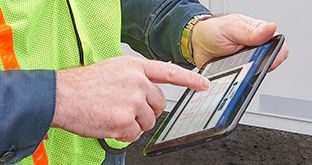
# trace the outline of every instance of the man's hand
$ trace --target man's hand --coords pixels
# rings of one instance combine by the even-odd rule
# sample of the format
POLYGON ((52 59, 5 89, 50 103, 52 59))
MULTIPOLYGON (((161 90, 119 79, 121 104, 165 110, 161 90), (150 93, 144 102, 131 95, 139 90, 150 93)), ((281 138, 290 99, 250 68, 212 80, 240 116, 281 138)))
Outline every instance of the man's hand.
POLYGON ((57 72, 57 93, 55 114, 51 126, 60 128, 79 135, 87 137, 102 138, 110 137, 123 141, 134 141, 138 139, 143 131, 149 130, 154 126, 156 117, 160 116, 166 105, 166 101, 161 89, 153 83, 168 83, 187 87, 198 90, 205 90, 209 88, 209 80, 196 73, 182 68, 174 64, 157 61, 146 60, 128 56, 124 56, 105 60, 99 63, 84 67, 76 68, 57 72))
MULTIPOLYGON (((210 18, 204 21, 200 21, 195 25, 192 37, 194 60, 196 64, 199 68, 206 62, 215 57, 223 56, 231 54, 236 52, 241 49, 245 46, 255 46, 260 45, 270 40, 276 31, 276 25, 273 23, 268 23, 261 20, 254 19, 243 15, 237 14, 230 14, 222 16, 210 18)), ((284 44, 277 57, 270 69, 271 70, 275 69, 278 66, 288 57, 288 48, 286 44, 284 44)))

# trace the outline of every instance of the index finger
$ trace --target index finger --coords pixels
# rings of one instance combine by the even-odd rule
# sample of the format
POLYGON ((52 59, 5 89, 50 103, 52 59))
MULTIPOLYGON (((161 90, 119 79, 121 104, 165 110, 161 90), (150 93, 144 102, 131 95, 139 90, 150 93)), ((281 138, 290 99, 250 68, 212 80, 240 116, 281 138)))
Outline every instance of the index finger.
POLYGON ((209 80, 199 74, 187 69, 185 69, 175 64, 170 63, 168 62, 164 62, 152 60, 144 60, 146 61, 143 65, 144 70, 146 75, 149 79, 151 81, 155 83, 169 83, 175 85, 183 86, 196 90, 205 90, 209 88, 210 84, 209 80))

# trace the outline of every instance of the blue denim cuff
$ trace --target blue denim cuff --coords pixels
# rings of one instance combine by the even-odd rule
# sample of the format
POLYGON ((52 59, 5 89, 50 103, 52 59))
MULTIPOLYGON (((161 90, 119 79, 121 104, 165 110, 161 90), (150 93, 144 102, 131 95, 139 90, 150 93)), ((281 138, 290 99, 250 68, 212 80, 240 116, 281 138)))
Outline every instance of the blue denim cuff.
POLYGON ((0 158, 3 164, 16 162, 27 156, 31 155, 37 147, 47 132, 50 127, 54 113, 55 106, 56 86, 56 80, 55 71, 47 71, 39 70, 35 71, 9 70, 11 71, 0 72, 0 118, 1 123, 0 126, 0 158))

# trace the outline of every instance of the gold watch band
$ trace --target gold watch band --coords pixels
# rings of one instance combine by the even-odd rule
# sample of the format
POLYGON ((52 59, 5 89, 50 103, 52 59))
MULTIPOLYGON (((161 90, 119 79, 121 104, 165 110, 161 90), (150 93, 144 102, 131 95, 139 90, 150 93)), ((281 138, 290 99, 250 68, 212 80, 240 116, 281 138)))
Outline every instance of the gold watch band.
POLYGON ((181 51, 183 56, 186 60, 194 65, 195 65, 194 59, 193 56, 192 36, 192 32, 195 25, 200 21, 205 20, 212 17, 212 15, 196 15, 198 16, 194 16, 187 24, 184 28, 182 33, 181 42, 181 51))

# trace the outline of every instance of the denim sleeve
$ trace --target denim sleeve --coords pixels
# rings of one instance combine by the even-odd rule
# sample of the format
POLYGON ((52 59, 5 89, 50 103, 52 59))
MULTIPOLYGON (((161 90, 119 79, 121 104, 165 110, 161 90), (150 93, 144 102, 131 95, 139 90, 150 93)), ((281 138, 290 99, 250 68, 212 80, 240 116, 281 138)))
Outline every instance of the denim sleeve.
POLYGON ((122 41, 128 44, 134 50, 140 53, 150 59, 154 59, 167 61, 171 61, 185 67, 190 68, 194 67, 184 59, 181 53, 181 47, 180 43, 183 29, 188 22, 193 16, 201 14, 210 14, 210 11, 196 0, 121 0, 122 8, 122 41))
POLYGON ((0 122, 1 120, 0 129, 0 165, 18 161, 27 156, 31 155, 37 147, 49 129, 54 114, 56 95, 56 75, 55 71, 42 71, 38 70, 34 71, 10 70, 12 71, 0 71, 0 122))

